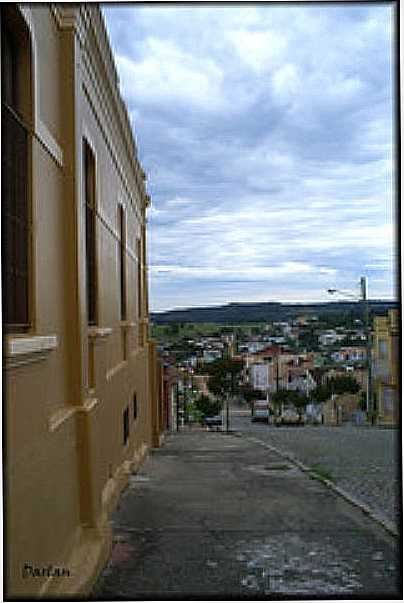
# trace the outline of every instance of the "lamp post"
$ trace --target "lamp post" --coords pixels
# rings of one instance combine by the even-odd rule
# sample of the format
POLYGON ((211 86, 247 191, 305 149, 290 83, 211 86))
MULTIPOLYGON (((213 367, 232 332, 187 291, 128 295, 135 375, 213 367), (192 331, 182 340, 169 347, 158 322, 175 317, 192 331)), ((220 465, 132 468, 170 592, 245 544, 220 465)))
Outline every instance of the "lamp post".
POLYGON ((369 302, 367 292, 367 277, 363 276, 359 280, 360 288, 360 293, 359 297, 355 294, 334 288, 327 289, 328 294, 341 294, 343 295, 364 303, 364 319, 366 342, 366 358, 367 376, 366 399, 366 409, 368 417, 372 411, 372 423, 373 421, 372 388, 371 355, 371 341, 370 332, 369 309, 369 302))

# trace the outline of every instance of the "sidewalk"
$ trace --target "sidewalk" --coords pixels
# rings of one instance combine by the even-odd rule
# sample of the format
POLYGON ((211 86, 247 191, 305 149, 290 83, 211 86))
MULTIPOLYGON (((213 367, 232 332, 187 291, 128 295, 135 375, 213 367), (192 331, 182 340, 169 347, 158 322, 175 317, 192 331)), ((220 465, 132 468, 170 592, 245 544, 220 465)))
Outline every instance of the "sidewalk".
POLYGON ((281 598, 301 595, 314 596, 401 598, 399 542, 360 511, 278 455, 241 436, 203 431, 190 431, 168 435, 165 445, 152 453, 139 472, 132 477, 113 519, 114 545, 110 562, 94 589, 93 598, 139 600, 230 598, 281 598))

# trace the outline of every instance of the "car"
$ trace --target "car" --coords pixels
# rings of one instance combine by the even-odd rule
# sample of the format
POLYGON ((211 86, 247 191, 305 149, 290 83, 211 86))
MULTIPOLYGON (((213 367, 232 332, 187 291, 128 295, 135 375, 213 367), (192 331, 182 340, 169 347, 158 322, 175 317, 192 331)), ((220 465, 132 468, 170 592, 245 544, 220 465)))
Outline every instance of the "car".
POLYGON ((295 410, 289 409, 285 409, 280 416, 275 417, 275 421, 274 422, 276 426, 297 426, 304 425, 304 420, 295 410))
POLYGON ((252 419, 250 419, 254 422, 262 421, 264 422, 268 422, 269 418, 269 413, 267 408, 255 408, 254 411, 252 415, 252 419))
POLYGON ((213 416, 205 416, 203 422, 204 420, 204 425, 210 427, 217 426, 221 426, 222 424, 222 416, 220 415, 215 415, 213 416))
POLYGON ((270 413, 267 400, 254 400, 251 406, 251 420, 254 422, 258 421, 269 422, 269 417, 270 413))

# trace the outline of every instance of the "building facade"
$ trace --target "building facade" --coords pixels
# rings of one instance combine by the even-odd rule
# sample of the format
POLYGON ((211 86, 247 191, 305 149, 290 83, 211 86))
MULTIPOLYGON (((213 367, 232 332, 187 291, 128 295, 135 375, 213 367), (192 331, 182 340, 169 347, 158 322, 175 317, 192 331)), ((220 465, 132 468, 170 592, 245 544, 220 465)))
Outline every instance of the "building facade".
POLYGON ((400 420, 400 393, 399 372, 400 352, 399 348, 400 334, 400 320, 398 310, 389 310, 388 316, 378 316, 374 318, 374 323, 372 353, 372 389, 376 405, 377 420, 379 424, 398 425, 400 420))
POLYGON ((2 277, 4 345, 3 374, 6 426, 5 488, 7 576, 6 581, 8 596, 52 596, 86 592, 108 557, 112 537, 107 519, 123 487, 150 447, 159 445, 164 422, 162 407, 162 372, 153 343, 148 340, 148 301, 146 251, 146 211, 149 201, 127 111, 119 93, 117 75, 101 13, 96 5, 58 5, 7 5, 1 10, 2 126, 2 277))

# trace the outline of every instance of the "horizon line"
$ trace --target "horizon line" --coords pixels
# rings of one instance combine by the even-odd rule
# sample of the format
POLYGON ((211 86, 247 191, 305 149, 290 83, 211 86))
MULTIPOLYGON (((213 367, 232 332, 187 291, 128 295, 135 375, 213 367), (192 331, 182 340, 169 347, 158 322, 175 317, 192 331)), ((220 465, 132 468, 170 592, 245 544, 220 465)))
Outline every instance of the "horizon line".
MULTIPOLYGON (((268 304, 293 305, 299 305, 303 306, 306 305, 337 304, 348 303, 353 304, 365 301, 361 299, 356 300, 342 299, 338 300, 322 300, 300 301, 284 301, 274 300, 250 302, 246 301, 240 302, 227 302, 220 304, 209 304, 198 306, 190 306, 178 307, 162 310, 150 310, 148 314, 161 314, 171 312, 182 312, 192 310, 223 308, 235 305, 242 306, 268 304)), ((399 299, 389 298, 370 298, 366 301, 370 302, 399 303, 399 299)))

